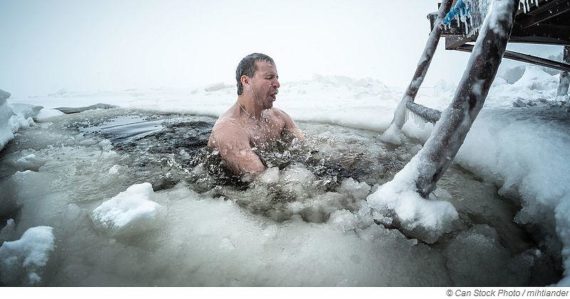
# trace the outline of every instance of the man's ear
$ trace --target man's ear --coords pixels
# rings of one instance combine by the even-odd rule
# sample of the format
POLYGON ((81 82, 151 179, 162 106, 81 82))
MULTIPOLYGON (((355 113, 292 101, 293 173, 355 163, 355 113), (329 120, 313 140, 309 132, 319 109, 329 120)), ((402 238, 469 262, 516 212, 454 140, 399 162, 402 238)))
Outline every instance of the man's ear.
POLYGON ((244 88, 244 89, 249 88, 250 80, 250 78, 245 75, 242 75, 240 78, 241 83, 244 88))

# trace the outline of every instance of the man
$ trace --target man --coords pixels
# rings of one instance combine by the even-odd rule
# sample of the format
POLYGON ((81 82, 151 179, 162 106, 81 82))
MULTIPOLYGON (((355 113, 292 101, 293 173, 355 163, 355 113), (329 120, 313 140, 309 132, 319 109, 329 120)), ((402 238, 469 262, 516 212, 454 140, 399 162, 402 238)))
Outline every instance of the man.
POLYGON ((254 53, 242 59, 236 70, 237 90, 238 97, 236 103, 216 121, 209 139, 208 146, 218 150, 221 157, 233 173, 249 177, 254 176, 265 170, 265 166, 259 156, 255 153, 253 149, 265 149, 275 142, 289 134, 300 141, 304 139, 304 135, 289 116, 283 111, 273 106, 280 85, 275 64, 272 58, 264 54, 254 53))

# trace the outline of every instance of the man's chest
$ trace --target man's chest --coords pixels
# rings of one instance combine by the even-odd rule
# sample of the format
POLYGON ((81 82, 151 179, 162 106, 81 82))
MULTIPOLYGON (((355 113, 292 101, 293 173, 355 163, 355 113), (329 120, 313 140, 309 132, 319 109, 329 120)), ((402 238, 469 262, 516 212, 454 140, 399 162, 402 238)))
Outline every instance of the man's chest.
POLYGON ((263 120, 255 124, 251 125, 248 128, 250 143, 257 147, 265 147, 269 145, 281 137, 285 126, 284 122, 279 120, 263 121, 263 120))

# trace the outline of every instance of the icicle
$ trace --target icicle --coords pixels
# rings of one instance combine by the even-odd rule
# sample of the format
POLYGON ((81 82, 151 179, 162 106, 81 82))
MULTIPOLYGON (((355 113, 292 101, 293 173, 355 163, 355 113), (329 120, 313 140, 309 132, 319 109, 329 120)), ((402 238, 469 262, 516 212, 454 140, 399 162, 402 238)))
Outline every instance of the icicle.
POLYGON ((461 23, 458 13, 457 15, 455 15, 454 19, 455 19, 457 23, 457 27, 460 27, 460 23, 461 23))
POLYGON ((529 12, 528 11, 528 0, 524 0, 519 2, 519 10, 521 6, 522 6, 524 14, 525 13, 529 12))
POLYGON ((519 10, 521 7, 522 6, 524 13, 528 13, 530 10, 532 5, 534 4, 534 6, 538 7, 539 5, 539 1, 537 0, 524 0, 520 2, 519 3, 519 10))

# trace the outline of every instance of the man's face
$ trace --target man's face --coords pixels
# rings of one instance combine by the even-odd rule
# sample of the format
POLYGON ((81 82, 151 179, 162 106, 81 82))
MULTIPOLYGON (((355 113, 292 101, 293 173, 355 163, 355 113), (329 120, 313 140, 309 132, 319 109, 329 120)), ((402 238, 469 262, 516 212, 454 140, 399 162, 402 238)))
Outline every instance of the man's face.
POLYGON ((265 109, 271 109, 276 98, 280 84, 278 80, 278 74, 275 65, 264 61, 256 61, 256 70, 254 75, 251 81, 252 90, 255 101, 259 103, 265 109))

